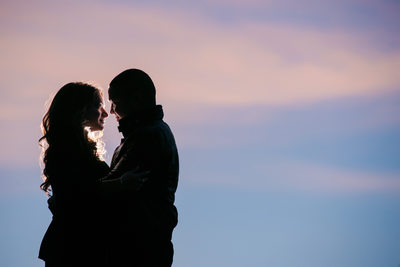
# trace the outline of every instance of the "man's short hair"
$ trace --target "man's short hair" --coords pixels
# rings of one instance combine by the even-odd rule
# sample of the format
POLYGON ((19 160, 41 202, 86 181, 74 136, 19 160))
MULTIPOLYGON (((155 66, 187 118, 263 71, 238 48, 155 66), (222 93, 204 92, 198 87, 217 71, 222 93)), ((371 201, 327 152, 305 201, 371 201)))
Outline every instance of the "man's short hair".
POLYGON ((109 97, 112 101, 114 99, 129 98, 133 99, 134 98, 140 100, 144 106, 152 106, 156 104, 155 98, 156 90, 153 82, 149 75, 143 71, 139 69, 129 69, 122 72, 118 75, 110 82, 109 93, 109 97))

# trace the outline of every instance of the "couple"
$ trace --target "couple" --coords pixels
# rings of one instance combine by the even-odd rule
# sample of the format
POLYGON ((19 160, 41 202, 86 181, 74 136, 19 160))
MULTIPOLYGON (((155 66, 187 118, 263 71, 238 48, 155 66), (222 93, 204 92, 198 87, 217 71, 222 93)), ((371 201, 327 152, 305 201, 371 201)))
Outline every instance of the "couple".
POLYGON ((45 267, 96 266, 146 266, 153 267, 171 266, 173 257, 172 232, 177 223, 177 211, 174 205, 174 197, 178 181, 178 154, 173 134, 168 126, 163 120, 163 111, 161 105, 156 105, 154 84, 146 73, 137 69, 128 69, 115 77, 111 82, 108 91, 111 106, 110 113, 114 114, 119 124, 118 128, 123 137, 112 158, 111 167, 102 160, 103 143, 94 132, 103 130, 105 117, 109 116, 104 108, 103 93, 95 87, 84 83, 68 83, 58 91, 42 121, 42 136, 40 140, 43 149, 44 181, 41 187, 46 193, 52 192, 52 196, 49 200, 49 208, 54 215, 40 246, 39 258, 45 261, 45 267))

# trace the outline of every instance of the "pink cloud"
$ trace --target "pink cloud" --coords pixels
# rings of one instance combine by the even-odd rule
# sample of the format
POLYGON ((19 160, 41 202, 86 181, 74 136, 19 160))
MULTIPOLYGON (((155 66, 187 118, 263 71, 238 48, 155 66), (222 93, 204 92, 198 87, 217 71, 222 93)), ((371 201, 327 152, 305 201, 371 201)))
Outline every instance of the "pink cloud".
POLYGON ((34 7, 24 14, 21 23, 31 24, 32 32, 10 30, 6 33, 7 41, 4 45, 4 55, 7 59, 1 67, 13 77, 20 72, 43 79, 49 78, 58 81, 70 78, 94 79, 106 88, 111 77, 126 66, 140 66, 147 69, 155 77, 160 89, 160 96, 168 100, 222 104, 260 104, 283 105, 351 95, 361 95, 400 87, 400 78, 396 71, 400 66, 400 52, 382 52, 364 43, 366 37, 348 32, 328 32, 289 25, 271 25, 259 23, 249 23, 232 28, 207 21, 198 15, 167 12, 154 8, 141 8, 104 4, 93 5, 85 3, 66 7, 49 6, 40 8, 34 7))
POLYGON ((265 162, 256 164, 252 166, 246 166, 247 177, 232 175, 232 171, 241 166, 232 166, 233 170, 227 171, 226 174, 222 173, 206 173, 194 174, 185 173, 189 183, 212 185, 216 186, 220 185, 264 192, 300 192, 321 194, 332 193, 400 193, 400 173, 387 174, 359 171, 353 171, 345 170, 323 166, 290 161, 272 162, 270 160, 265 162))
MULTIPOLYGON (((291 105, 338 97, 357 96, 380 93, 400 88, 400 77, 397 71, 400 67, 400 51, 382 51, 364 41, 371 37, 363 33, 313 29, 287 24, 270 24, 248 21, 231 26, 219 24, 193 12, 169 11, 154 7, 136 7, 126 4, 84 1, 59 4, 53 1, 13 3, 2 4, 7 12, 2 13, 1 22, 8 27, 1 28, 2 42, 0 70, 4 78, 0 84, 3 96, 0 110, 2 123, 11 120, 21 122, 12 128, 4 126, 4 134, 11 137, 20 132, 20 139, 27 140, 24 136, 34 134, 26 128, 27 121, 35 121, 38 126, 44 110, 43 103, 62 85, 71 81, 92 81, 107 90, 108 82, 124 68, 137 67, 144 69, 154 78, 158 91, 159 102, 165 104, 171 121, 182 121, 193 120, 193 116, 185 111, 185 106, 201 107, 205 105, 231 106, 248 105, 291 105)), ((5 150, 6 154, 13 154, 4 139, 0 144, 5 150)), ((1 160, 20 160, 17 155, 0 157, 1 160)))
POLYGON ((290 169, 287 174, 287 178, 285 182, 300 190, 322 192, 400 192, 400 174, 386 174, 362 171, 353 171, 331 168, 324 166, 307 165, 294 163, 292 164, 288 164, 290 169))

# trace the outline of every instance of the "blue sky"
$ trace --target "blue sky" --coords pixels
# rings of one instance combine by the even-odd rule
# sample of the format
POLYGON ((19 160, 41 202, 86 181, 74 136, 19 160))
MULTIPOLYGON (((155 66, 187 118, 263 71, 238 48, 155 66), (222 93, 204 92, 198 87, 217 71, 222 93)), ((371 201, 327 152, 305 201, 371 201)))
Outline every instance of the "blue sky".
MULTIPOLYGON (((0 265, 5 267, 22 266, 44 266, 36 257, 41 239, 51 219, 46 203, 46 196, 38 189, 41 182, 37 141, 40 136, 39 124, 45 109, 45 102, 64 84, 71 81, 89 81, 106 91, 109 81, 122 70, 133 67, 141 68, 150 74, 156 85, 158 102, 164 106, 165 117, 176 137, 181 159, 181 173, 176 202, 179 212, 179 223, 174 233, 175 255, 174 266, 297 266, 314 267, 337 266, 397 266, 400 262, 400 121, 400 38, 399 2, 395 1, 317 1, 313 0, 295 1, 219 0, 213 1, 115 1, 1 1, 0 6, 1 56, 0 69, 5 77, 0 80, 0 130, 2 134, 0 164, 0 265)), ((114 118, 107 119, 104 135, 109 159, 120 138, 114 118)))

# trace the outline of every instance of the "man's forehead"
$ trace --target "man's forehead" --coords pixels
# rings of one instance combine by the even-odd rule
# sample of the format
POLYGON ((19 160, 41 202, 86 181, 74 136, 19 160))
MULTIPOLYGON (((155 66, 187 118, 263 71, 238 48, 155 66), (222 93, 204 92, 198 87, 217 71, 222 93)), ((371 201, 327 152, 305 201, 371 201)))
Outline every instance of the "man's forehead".
POLYGON ((110 86, 108 89, 108 96, 110 101, 114 101, 114 103, 117 97, 120 93, 120 92, 119 88, 117 88, 114 86, 110 86))

